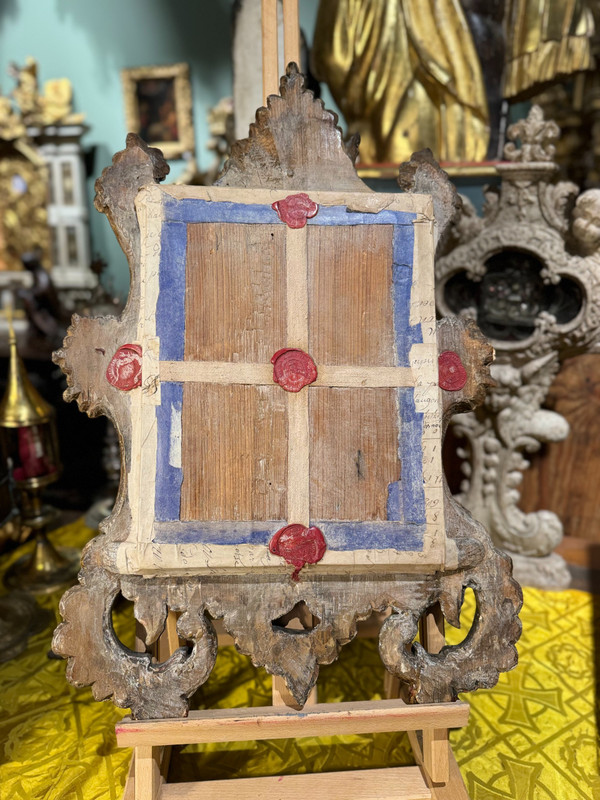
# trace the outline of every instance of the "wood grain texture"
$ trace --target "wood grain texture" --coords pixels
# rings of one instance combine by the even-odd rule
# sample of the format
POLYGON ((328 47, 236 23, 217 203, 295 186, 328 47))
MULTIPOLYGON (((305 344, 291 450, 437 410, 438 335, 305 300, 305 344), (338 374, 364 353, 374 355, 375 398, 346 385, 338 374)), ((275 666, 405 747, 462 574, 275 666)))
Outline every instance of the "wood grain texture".
POLYGON ((301 60, 301 38, 299 20, 299 0, 283 0, 284 47, 284 61, 286 65, 293 62, 300 66, 301 60))
POLYGON ((557 514, 563 523, 565 535, 600 542, 600 504, 598 500, 598 476, 600 472, 600 362, 596 354, 586 354, 566 360, 549 391, 545 406, 561 414, 569 422, 570 432, 566 441, 545 444, 540 452, 531 456, 531 467, 524 472, 520 507, 527 513, 542 508, 547 509, 557 514))
POLYGON ((311 437, 310 458, 310 512, 312 520, 356 520, 387 519, 388 484, 400 479, 401 466, 398 454, 398 437, 396 393, 393 389, 366 389, 324 388, 312 387, 309 405, 311 437))
POLYGON ((383 225, 339 227, 308 226, 309 301, 310 330, 309 351, 317 364, 378 366, 394 366, 393 314, 391 289, 392 273, 392 226, 383 225))
POLYGON ((278 41, 277 0, 262 0, 261 5, 262 60, 263 71, 263 96, 265 103, 267 97, 277 92, 278 76, 278 41))
POLYGON ((213 709, 191 712, 185 720, 168 719, 140 721, 125 719, 116 724, 115 730, 119 746, 167 745, 309 737, 329 734, 334 724, 339 735, 428 729, 433 728, 462 727, 468 722, 469 704, 462 702, 412 705, 396 698, 384 700, 314 704, 299 712, 284 707, 213 709))
POLYGON ((235 225, 224 223, 188 224, 186 285, 185 360, 260 362, 268 363, 273 353, 286 345, 285 254, 285 228, 280 225, 235 225))
MULTIPOLYGON (((431 792, 431 798, 434 800, 470 800, 470 799, 459 768, 450 746, 448 746, 448 781, 444 784, 436 784, 425 772, 424 776, 425 782, 431 792)), ((423 756, 417 732, 409 731, 408 736, 417 764, 423 764, 423 756)))
POLYGON ((254 520, 287 519, 287 396, 277 387, 269 386, 223 385, 185 383, 184 390, 182 429, 187 445, 183 450, 183 481, 181 491, 181 520, 254 520))
POLYGON ((250 124, 250 136, 233 144, 230 156, 216 184, 220 186, 250 187, 258 189, 271 188, 296 191, 307 191, 314 189, 373 193, 360 179, 354 168, 354 160, 358 154, 355 139, 349 142, 347 152, 343 142, 342 131, 337 125, 338 117, 334 112, 325 110, 323 103, 304 88, 305 78, 298 71, 296 64, 290 64, 284 77, 280 81, 280 96, 268 96, 267 107, 256 110, 256 123, 250 124))
POLYGON ((134 794, 135 800, 146 800, 157 797, 161 782, 159 755, 158 749, 151 746, 140 746, 136 748, 135 757, 135 789, 134 794))
POLYGON ((425 800, 436 796, 428 789, 418 767, 406 767, 375 770, 364 770, 326 773, 250 778, 231 781, 208 781, 167 785, 162 790, 159 800, 296 800, 307 797, 322 797, 328 800, 411 800, 425 800))

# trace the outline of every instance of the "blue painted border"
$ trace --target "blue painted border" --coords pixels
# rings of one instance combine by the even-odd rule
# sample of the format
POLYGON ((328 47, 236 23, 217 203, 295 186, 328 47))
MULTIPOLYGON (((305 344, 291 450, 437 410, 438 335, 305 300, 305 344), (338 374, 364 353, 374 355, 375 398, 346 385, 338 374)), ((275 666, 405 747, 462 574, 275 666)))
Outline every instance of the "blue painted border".
POLYGON ((397 399, 399 415, 399 454, 401 461, 401 480, 390 484, 388 488, 387 519, 420 526, 426 524, 426 516, 422 458, 423 415, 415 410, 414 388, 398 388, 397 399), (403 459, 402 453, 420 453, 420 459, 403 459))
MULTIPOLYGON (((338 551, 351 551, 359 549, 418 551, 422 550, 425 525, 406 524, 389 521, 372 521, 361 523, 353 521, 317 521, 310 524, 317 525, 325 536, 329 550, 338 551)), ((257 545, 268 546, 273 535, 288 523, 282 520, 259 522, 225 522, 175 521, 157 522, 154 526, 154 542, 164 544, 257 545)))
MULTIPOLYGON (((420 454, 421 458, 402 459, 402 480, 390 485, 387 505, 388 521, 358 522, 317 521, 331 550, 390 549, 409 551, 422 551, 425 528, 425 503, 422 470, 422 415, 415 410, 413 388, 397 389, 400 423, 399 452, 420 454)), ((274 210, 268 205, 216 202, 190 198, 182 200, 165 197, 157 311, 157 334, 160 339, 160 360, 182 360, 184 356, 185 294, 182 290, 186 275, 187 224, 225 221, 246 224, 283 224, 274 210)), ((257 522, 180 522, 179 517, 182 472, 168 464, 171 403, 182 403, 182 383, 162 383, 162 405, 156 408, 158 436, 155 541, 160 543, 253 544, 267 545, 273 534, 287 522, 283 521, 257 522)), ((414 246, 414 213, 385 210, 375 214, 348 211, 345 206, 321 206, 316 217, 307 222, 311 225, 337 225, 385 224, 394 226, 392 265, 393 301, 397 366, 410 366, 409 356, 412 345, 422 341, 420 325, 409 326, 414 246)))
POLYGON ((169 463, 171 409, 173 405, 181 413, 183 394, 183 384, 179 382, 166 382, 161 384, 161 405, 156 406, 157 436, 157 447, 155 493, 155 518, 158 522, 162 522, 179 518, 182 477, 182 470, 173 466, 169 463))
POLYGON ((161 254, 159 268, 159 291, 156 310, 156 333, 160 341, 160 360, 184 360, 185 332, 185 291, 181 290, 185 285, 186 273, 187 225, 180 222, 169 222, 162 225, 161 240, 161 254))

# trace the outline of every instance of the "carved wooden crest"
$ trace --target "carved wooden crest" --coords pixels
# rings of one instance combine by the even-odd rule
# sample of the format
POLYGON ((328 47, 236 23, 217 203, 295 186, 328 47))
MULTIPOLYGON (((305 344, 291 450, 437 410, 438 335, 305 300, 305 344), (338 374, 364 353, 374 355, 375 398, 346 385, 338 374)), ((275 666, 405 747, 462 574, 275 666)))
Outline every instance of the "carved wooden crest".
POLYGON ((101 534, 85 549, 80 584, 64 596, 53 647, 69 659, 68 678, 77 685, 92 684, 97 699, 109 697, 141 718, 185 715, 188 697, 208 677, 216 656, 216 638, 210 618, 221 618, 241 651, 285 680, 297 703, 303 704, 319 672, 356 633, 356 622, 376 610, 393 609, 379 636, 384 665, 403 680, 413 701, 452 699, 460 691, 494 683, 499 672, 515 665, 520 592, 510 575, 509 560, 491 547, 486 531, 457 506, 444 487, 440 464, 441 429, 455 408, 470 409, 486 384, 492 352, 474 327, 436 324, 433 311, 433 230, 431 197, 416 195, 375 195, 358 180, 332 115, 303 88, 303 79, 292 66, 246 141, 238 144, 217 188, 157 187, 167 171, 159 153, 132 136, 97 183, 97 207, 106 212, 132 265, 130 300, 122 318, 75 319, 57 359, 70 383, 66 395, 90 414, 107 413, 120 431, 123 471, 118 501, 101 534), (190 643, 161 664, 124 649, 113 633, 109 610, 119 592, 132 601, 149 645, 162 633, 168 609, 179 613, 178 633, 190 643), (420 614, 438 601, 448 622, 458 625, 465 586, 477 592, 480 614, 464 644, 432 656, 413 643, 420 614), (300 604, 307 607, 317 624, 299 633, 280 622, 300 604))

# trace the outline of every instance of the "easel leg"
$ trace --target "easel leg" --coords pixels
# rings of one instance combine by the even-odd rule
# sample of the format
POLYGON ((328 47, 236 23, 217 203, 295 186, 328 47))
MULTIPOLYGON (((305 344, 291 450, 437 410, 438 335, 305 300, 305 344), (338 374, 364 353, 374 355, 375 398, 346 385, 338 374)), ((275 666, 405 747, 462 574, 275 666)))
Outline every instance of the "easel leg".
POLYGON ((180 645, 179 638, 176 628, 177 620, 177 615, 174 611, 169 611, 167 617, 165 628, 157 643, 157 653, 158 661, 162 662, 166 660, 177 650, 180 645))
POLYGON ((409 730, 408 734, 415 758, 417 764, 423 767, 423 775, 426 782, 431 791, 433 800, 470 800, 459 768, 453 753, 448 744, 448 756, 449 772, 447 781, 443 783, 435 782, 424 767, 423 755, 417 732, 409 730))
MULTIPOLYGON (((422 731, 422 743, 423 765, 427 773, 435 783, 447 783, 449 779, 449 742, 447 729, 430 729, 422 731)), ((445 643, 444 618, 439 603, 435 605, 426 611, 420 621, 420 636, 422 644, 428 652, 437 653, 441 650, 445 643)))
POLYGON ((135 800, 158 800, 158 795, 161 784, 159 757, 160 748, 149 746, 139 746, 134 749, 135 769, 135 787, 134 796, 135 800))
MULTIPOLYGON (((408 731, 408 735, 417 765, 422 766, 422 772, 435 800, 470 800, 458 766, 449 744, 448 729, 429 729, 421 731, 408 731)), ((438 653, 445 644, 444 619, 440 606, 436 604, 425 613, 419 622, 420 642, 429 652, 438 653)), ((387 671, 384 678, 384 691, 387 698, 396 698, 400 696, 400 682, 398 678, 387 671)))
MULTIPOLYGON (((171 747, 149 746, 139 746, 134 748, 131 766, 128 775, 122 800, 159 800, 161 787, 167 776, 171 751, 171 747)), ((179 647, 179 639, 176 629, 177 615, 169 610, 166 622, 165 629, 153 649, 159 662, 164 661, 179 647)), ((136 651, 141 652, 146 650, 144 630, 140 623, 136 621, 136 638, 135 643, 136 651)))
POLYGON ((387 699, 400 698, 400 679, 386 670, 384 676, 384 695, 387 699))

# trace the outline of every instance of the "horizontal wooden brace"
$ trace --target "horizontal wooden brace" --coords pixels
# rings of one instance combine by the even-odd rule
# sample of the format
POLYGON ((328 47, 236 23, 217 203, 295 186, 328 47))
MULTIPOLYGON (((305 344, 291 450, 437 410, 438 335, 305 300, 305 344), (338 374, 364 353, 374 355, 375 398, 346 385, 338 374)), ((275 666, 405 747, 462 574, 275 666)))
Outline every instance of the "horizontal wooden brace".
POLYGON ((463 727, 468 721, 469 705, 463 702, 410 705, 398 699, 378 701, 352 702, 331 704, 323 703, 308 707, 301 711, 294 711, 284 707, 217 709, 191 712, 187 718, 152 720, 134 720, 125 717, 115 728, 118 745, 129 747, 236 741, 244 741, 319 736, 463 727))
MULTIPOLYGON (((186 361, 160 361, 160 381, 190 381, 202 383, 263 385, 274 385, 272 365, 266 364, 227 362, 186 361)), ((382 367, 317 365, 318 377, 312 386, 360 388, 387 388, 416 386, 411 367, 382 367)))
POLYGON ((168 784, 163 786, 160 795, 160 800, 297 800, 303 797, 323 797, 331 800, 426 800, 433 797, 427 786, 418 767, 401 767, 396 768, 264 777, 168 784))

